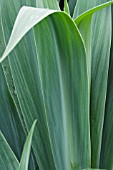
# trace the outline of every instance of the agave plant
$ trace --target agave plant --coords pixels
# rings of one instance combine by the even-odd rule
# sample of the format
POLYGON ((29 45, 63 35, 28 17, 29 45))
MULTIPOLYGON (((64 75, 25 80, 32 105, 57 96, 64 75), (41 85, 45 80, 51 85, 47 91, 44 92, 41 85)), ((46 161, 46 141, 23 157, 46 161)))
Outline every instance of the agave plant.
POLYGON ((77 0, 64 1, 63 6, 63 11, 60 10, 61 1, 53 0, 11 0, 5 1, 1 0, 0 3, 0 68, 0 92, 1 90, 0 102, 0 170, 29 170, 45 170, 68 170, 91 169, 104 169, 113 170, 113 137, 112 133, 113 127, 113 89, 112 91, 113 79, 112 73, 113 69, 112 21, 112 12, 111 5, 113 1, 101 0, 77 0))

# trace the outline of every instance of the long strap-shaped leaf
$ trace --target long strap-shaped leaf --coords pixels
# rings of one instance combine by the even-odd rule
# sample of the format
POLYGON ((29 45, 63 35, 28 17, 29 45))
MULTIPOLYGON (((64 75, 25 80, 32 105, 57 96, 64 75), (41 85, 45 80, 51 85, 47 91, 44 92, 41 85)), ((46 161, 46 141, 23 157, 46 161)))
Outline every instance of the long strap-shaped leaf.
MULTIPOLYGON (((95 166, 99 167, 100 154, 102 142, 102 138, 101 138, 103 130, 103 126, 105 117, 105 106, 107 90, 108 73, 109 67, 110 50, 111 44, 111 34, 112 36, 111 29, 111 9, 109 6, 108 8, 103 10, 101 13, 96 16, 95 17, 93 23, 92 45, 92 76, 91 85, 92 83, 91 92, 91 126, 92 130, 91 134, 92 144, 92 168, 95 168, 95 166), (94 140, 97 139, 96 141, 94 140)), ((105 168, 107 167, 102 167, 105 168)))
POLYGON ((5 52, 2 57, 1 59, 0 57, 0 61, 1 63, 4 59, 12 50, 22 38, 31 28, 46 17, 51 14, 55 12, 55 10, 44 9, 40 9, 40 7, 37 11, 35 8, 31 8, 29 7, 30 10, 28 12, 27 8, 23 7, 22 7, 15 22, 15 26, 19 23, 20 23, 23 16, 24 16, 24 20, 18 29, 13 29, 10 39, 12 40, 12 37, 16 36, 15 37, 15 41, 10 41, 9 39, 10 44, 9 42, 6 48, 5 52), (27 10, 27 15, 25 15, 25 13, 27 10))
POLYGON ((19 166, 19 163, 16 157, 12 151, 6 140, 0 130, 0 169, 3 170, 17 170, 19 166))
POLYGON ((73 17, 74 19, 78 17, 80 16, 78 15, 80 15, 88 10, 89 10, 94 7, 98 5, 102 5, 100 4, 107 2, 106 0, 95 0, 91 1, 87 0, 89 1, 85 0, 84 1, 80 0, 77 0, 75 8, 73 13, 73 17))
MULTIPOLYGON (((22 127, 18 114, 18 113, 15 106, 14 101, 13 101, 9 92, 8 89, 3 72, 2 67, 0 64, 0 129, 4 135, 7 140, 7 141, 11 147, 18 159, 20 159, 21 153, 21 149, 23 145, 23 143, 25 139, 25 134, 22 127), (12 140, 13 138, 13 142, 12 140)), ((5 73, 8 74, 7 70, 5 70, 5 73)))
MULTIPOLYGON (((29 118, 27 122, 27 127, 28 129, 32 126, 30 125, 37 116, 39 121, 40 119, 40 122, 43 122, 43 130, 41 130, 42 128, 42 123, 39 123, 40 129, 40 130, 36 136, 38 136, 39 147, 43 155, 43 153, 46 153, 47 154, 47 158, 44 156, 42 156, 41 160, 43 161, 44 159, 45 163, 45 165, 43 162, 42 164, 45 170, 48 167, 52 167, 50 168, 55 169, 50 149, 50 143, 48 137, 46 121, 46 118, 43 116, 44 112, 43 104, 41 96, 39 80, 39 76, 37 70, 37 63, 35 58, 36 54, 34 41, 32 32, 30 32, 27 37, 25 37, 21 44, 21 46, 19 46, 14 51, 11 56, 15 58, 15 55, 19 56, 19 60, 22 62, 21 64, 23 71, 27 77, 26 81, 27 85, 29 84, 31 98, 28 97, 28 93, 26 93, 27 86, 26 88, 24 81, 20 81, 23 82, 23 88, 25 93, 23 97, 22 96, 23 93, 21 93, 21 97, 23 98, 24 96, 23 104, 21 103, 22 110, 25 115, 25 112, 27 117, 27 114, 29 118), (44 144, 44 150, 40 145, 40 143, 42 143, 41 145, 43 146, 44 144), (28 63, 31 63, 35 66, 31 67, 31 65, 28 63), (35 82, 38 86, 38 89, 37 87, 35 84, 35 82), (26 42, 31 42, 31 44, 30 44, 26 42), (41 114, 37 115, 37 112, 41 114), (40 142, 41 139, 43 142, 40 142), (47 165, 46 166, 46 161, 47 161, 47 165), (48 161, 49 158, 50 161, 48 161), (26 67, 27 69, 24 68, 26 67), (32 43, 32 47, 31 45, 32 43), (33 58, 34 56, 34 60, 33 58), (26 101, 27 99, 27 103, 26 101), (37 103, 38 101, 38 105, 37 103)), ((7 39, 8 28, 9 24, 11 28, 11 26, 13 21, 13 18, 10 10, 7 10, 5 14, 4 13, 3 21, 5 21, 6 19, 7 22, 3 22, 3 27, 5 38, 7 39), (10 24, 8 23, 8 27, 6 23, 10 20, 9 20, 8 16, 10 16, 11 20, 10 24)), ((22 89, 22 82, 20 88, 19 92, 23 92, 20 90, 22 89)), ((36 148, 36 152, 40 153, 38 151, 36 148)), ((20 82, 19 84, 17 80, 17 84, 20 85, 20 82)), ((12 67, 13 69, 15 68, 13 67, 12 67)), ((11 71, 14 72, 14 70, 11 71)), ((17 76, 16 76, 17 78, 19 77, 17 76)), ((20 75, 20 70, 19 73, 20 75)), ((13 77, 14 79, 14 74, 13 77)), ((18 87, 17 90, 18 91, 18 87)), ((41 157, 41 153, 40 156, 41 157)))
POLYGON ((30 130, 25 143, 22 155, 20 163, 18 170, 28 170, 29 160, 31 148, 33 135, 35 126, 36 124, 36 120, 35 120, 30 130))
POLYGON ((113 5, 113 1, 111 1, 106 3, 105 3, 95 7, 85 12, 80 15, 75 19, 75 23, 76 23, 80 31, 80 32, 82 35, 85 45, 87 53, 87 62, 88 72, 89 80, 90 82, 91 76, 91 39, 92 33, 91 35, 92 31, 92 17, 94 13, 106 7, 111 5, 112 3, 113 5))
MULTIPOLYGON (((107 93, 105 109, 105 116, 104 123, 103 134, 102 147, 101 151, 100 168, 106 167, 104 168, 107 168, 105 169, 112 170, 113 166, 113 120, 112 122, 113 118, 113 37, 112 35, 112 39, 110 58, 109 73, 108 82, 107 93)), ((112 8, 112 28, 113 26, 113 6, 112 8)))
MULTIPOLYGON (((91 109, 90 107, 91 113, 90 112, 91 120, 91 134, 92 158, 92 167, 96 167, 99 168, 99 163, 101 147, 102 135, 103 124, 104 116, 105 100, 107 88, 106 89, 107 83, 107 75, 108 71, 109 55, 110 46, 111 32, 111 27, 110 22, 111 24, 110 16, 111 16, 110 12, 110 8, 108 8, 100 13, 96 15, 93 21, 93 27, 91 27, 91 19, 93 13, 103 8, 108 6, 113 3, 113 1, 111 1, 104 4, 102 4, 91 9, 85 12, 76 18, 75 21, 78 26, 83 37, 85 43, 88 56, 87 62, 88 64, 89 75, 88 73, 90 79, 91 76, 91 109), (93 34, 92 43, 91 42, 91 28, 93 29, 93 34), (92 55, 91 54, 91 43, 92 45, 92 55), (100 21, 101 19, 102 23, 100 25, 100 21), (92 67, 91 64, 91 59, 92 61, 92 67)), ((86 1, 86 6, 88 5, 89 1, 86 1)))
POLYGON ((85 168, 90 166, 90 141, 89 124, 88 101, 88 81, 87 74, 86 55, 83 43, 75 24, 73 22, 65 13, 44 10, 36 9, 28 7, 23 7, 18 16, 13 30, 12 35, 6 50, 1 60, 2 61, 14 47, 27 31, 39 21, 39 15, 43 18, 39 12, 46 16, 51 13, 55 13, 41 22, 36 26, 34 28, 37 52, 37 56, 35 59, 35 52, 32 53, 32 60, 31 64, 28 57, 24 58, 20 57, 22 47, 27 44, 23 44, 21 48, 18 47, 15 53, 19 57, 10 58, 10 63, 19 100, 27 126, 29 127, 32 119, 37 118, 39 127, 37 128, 35 133, 34 148, 35 154, 41 170, 48 170, 53 169, 60 170, 64 169, 66 170, 78 168, 85 168), (35 89, 36 93, 34 95, 34 86, 32 82, 35 82, 35 89), (33 80, 36 73, 37 79, 33 80), (32 61, 34 64, 32 67, 32 61))
MULTIPOLYGON (((1 89, 0 112, 1 117, 0 122, 0 128, 12 150, 13 150, 18 159, 19 161, 20 159, 20 158, 23 146, 25 139, 25 134, 27 131, 25 123, 22 116, 21 109, 19 105, 15 87, 13 82, 13 78, 11 74, 10 66, 7 58, 5 62, 1 64, 3 65, 2 66, 0 70, 0 85, 1 89), (5 77, 4 75, 5 73, 5 77), (7 86, 6 84, 7 82, 7 86), (13 141, 12 139, 13 137, 13 141)), ((6 22, 5 17, 8 16, 7 19, 8 21, 10 17, 11 19, 11 15, 10 10, 7 9, 8 3, 9 3, 13 6, 13 4, 12 2, 11 4, 9 0, 6 6, 5 4, 5 9, 2 5, 0 0, 0 6, 2 10, 0 20, 0 26, 1 24, 0 31, 0 40, 1 44, 0 53, 2 53, 5 48, 8 37, 9 39, 11 29, 13 24, 13 19, 9 22, 8 23, 8 28, 6 25, 6 34, 4 34, 4 30, 5 31, 3 27, 4 23, 6 22), (9 16, 8 13, 10 13, 10 14, 9 16)), ((32 154, 31 153, 30 162, 30 167, 32 170, 36 168, 34 168, 34 163, 32 154)), ((16 16, 15 12, 18 8, 17 6, 17 9, 13 7, 13 17, 14 16, 16 16)), ((17 2, 16 5, 18 4, 19 5, 17 2)))
MULTIPOLYGON (((54 27, 50 29, 46 32, 41 32, 41 26, 38 33, 38 25, 36 30, 35 28, 35 33, 39 66, 43 93, 46 107, 48 114, 48 119, 49 125, 52 121, 52 127, 54 126, 54 122, 56 119, 57 125, 61 129, 65 130, 59 137, 57 142, 60 143, 61 139, 61 135, 64 134, 63 140, 65 140, 66 153, 64 153, 68 155, 68 168, 74 169, 77 168, 86 167, 90 166, 90 148, 89 131, 88 126, 89 128, 88 102, 88 94, 85 96, 85 88, 87 93, 88 87, 86 61, 84 57, 81 58, 80 56, 84 56, 84 49, 80 55, 80 53, 79 48, 83 49, 80 43, 81 42, 79 34, 77 30, 73 27, 71 27, 72 32, 68 31, 70 28, 72 21, 61 16, 62 19, 57 26, 56 22, 54 27), (41 42, 43 37, 47 37, 48 32, 53 34, 45 40, 47 41, 50 38, 51 43, 53 40, 55 47, 49 45, 49 49, 43 52, 43 55, 48 57, 42 57, 41 53, 42 53, 40 41, 41 42), (63 32, 64 28, 59 27, 62 21, 68 22, 65 26, 66 34, 65 31, 62 38, 61 33, 63 32), (84 143, 86 139, 83 140, 84 133, 88 141, 86 142, 87 144, 84 143), (83 155, 79 155, 78 153, 81 153, 85 148, 85 151, 83 155), (75 39, 70 39, 71 35, 75 35, 75 39), (53 53, 50 49, 57 47, 53 53), (72 51, 72 50, 75 46, 75 56, 72 51), (85 74, 82 72, 81 68, 85 69, 85 74), (83 133, 84 126, 87 127, 83 133), (62 120, 57 119, 57 115, 62 120), (80 149, 80 145, 84 147, 80 149), (87 151, 89 155, 85 154, 87 151), (54 104, 58 101, 57 105, 54 104), (52 41, 52 37, 56 37, 53 39, 52 41), (76 56, 78 54, 80 58, 76 56), (52 69, 52 74, 50 73, 52 69), (81 85, 84 84, 84 87, 81 85), (84 79, 86 76, 86 80, 84 79), (63 123, 63 128, 62 126, 63 123), (87 147, 88 144, 88 149, 87 147)), ((58 144, 53 145, 56 140, 56 135, 53 128, 49 130, 52 136, 52 140, 54 154, 58 148, 58 144)), ((53 14, 52 22, 55 22, 55 18, 53 14)), ((51 22, 51 19, 48 18, 48 22, 51 22)), ((48 25, 43 23, 43 27, 45 24, 48 29, 48 25)), ((58 153, 54 156, 57 158, 58 153)), ((46 43, 44 47, 46 50, 46 43)), ((65 161, 66 163, 66 158, 65 161)))
MULTIPOLYGON (((40 7, 44 7, 54 9, 59 9, 58 4, 56 0, 51 1, 52 2, 50 5, 50 2, 48 4, 48 0, 40 0, 34 1, 36 0, 31 1, 27 0, 22 0, 14 1, 16 0, 3 1, 1 0, 0 3, 0 7, 2 10, 1 9, 0 21, 2 21, 2 23, 0 25, 2 25, 2 27, 0 27, 0 35, 5 35, 4 36, 5 44, 8 41, 11 31, 13 24, 14 21, 19 10, 21 6, 26 5, 32 6, 36 7, 36 6, 40 7), (2 32, 1 30, 2 28, 2 32), (5 30, 5 34, 4 33, 5 30), (5 29, 4 28, 5 26, 5 29)), ((5 71, 3 72, 7 72, 6 77, 7 82, 10 90, 11 92, 11 94, 15 101, 16 106, 18 109, 20 115, 20 108, 18 104, 18 101, 15 94, 16 90, 12 90, 13 88, 16 89, 15 88, 12 83, 12 76, 8 76, 10 75, 9 72, 10 70, 9 65, 6 61, 3 65, 4 65, 5 71)), ((4 127, 3 129, 4 131, 7 135, 7 137, 5 134, 5 138, 6 136, 9 143, 10 142, 12 149, 14 149, 14 150, 18 156, 20 159, 20 154, 22 145, 20 149, 20 144, 18 142, 22 143, 23 144, 24 137, 22 137, 22 131, 20 127, 19 128, 20 132, 21 130, 20 136, 21 136, 17 143, 16 144, 12 143, 12 139, 8 137, 12 136, 12 134, 10 131, 8 134, 4 127), (17 148, 19 153, 17 154, 17 152, 15 148, 17 148), (18 148, 17 146, 18 144, 18 148)), ((0 40, 1 44, 0 53, 2 52, 4 48, 3 46, 4 42, 1 38, 1 36, 0 36, 0 40)), ((22 116, 20 117, 22 121, 21 121, 23 124, 23 118, 22 116)), ((14 114, 16 115, 16 119, 17 121, 18 114, 14 114)), ((11 131, 12 128, 6 128, 11 131)), ((14 131, 14 133, 16 137, 16 133, 14 131)), ((18 125, 19 126, 20 126, 19 122, 18 125)), ((0 124, 1 126, 4 124, 0 124)), ((2 118, 1 121, 3 121, 2 118)), ((5 115, 4 116, 5 118, 5 115)), ((7 117, 8 119, 8 116, 7 117)))
POLYGON ((104 8, 105 8, 110 5, 113 4, 113 1, 109 1, 109 2, 104 3, 100 5, 96 6, 95 7, 90 9, 78 16, 75 20, 76 24, 78 25, 86 18, 88 18, 88 16, 91 16, 96 12, 103 9, 104 8))

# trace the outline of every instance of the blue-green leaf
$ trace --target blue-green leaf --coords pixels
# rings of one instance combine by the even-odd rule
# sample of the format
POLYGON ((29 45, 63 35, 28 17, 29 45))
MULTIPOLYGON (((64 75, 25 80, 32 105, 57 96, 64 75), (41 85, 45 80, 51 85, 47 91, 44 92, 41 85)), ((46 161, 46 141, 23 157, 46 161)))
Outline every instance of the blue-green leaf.
POLYGON ((24 146, 21 159, 20 161, 19 168, 18 170, 28 170, 29 160, 31 148, 33 135, 35 126, 36 124, 36 120, 35 120, 30 130, 25 143, 24 146))

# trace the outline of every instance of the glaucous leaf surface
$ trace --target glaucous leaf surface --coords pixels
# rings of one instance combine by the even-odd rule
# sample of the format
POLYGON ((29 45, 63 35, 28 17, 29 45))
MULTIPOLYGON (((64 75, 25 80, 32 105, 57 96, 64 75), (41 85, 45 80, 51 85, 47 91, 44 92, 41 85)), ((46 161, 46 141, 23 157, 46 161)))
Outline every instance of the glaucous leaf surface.
MULTIPOLYGON (((112 110, 110 113, 111 103, 112 103, 111 88, 112 83, 111 76, 109 76, 109 81, 107 98, 109 98, 110 102, 106 101, 107 85, 107 78, 109 61, 109 57, 111 34, 111 17, 110 8, 105 9, 101 13, 97 13, 94 17, 92 31, 93 29, 92 44, 91 43, 91 22, 92 12, 94 12, 102 6, 94 8, 89 11, 85 12, 88 9, 102 3, 106 2, 105 0, 101 1, 92 1, 94 2, 78 0, 76 10, 74 13, 74 18, 83 12, 85 13, 77 18, 76 22, 81 33, 81 36, 76 26, 70 18, 66 14, 54 11, 48 13, 46 8, 46 15, 41 18, 38 13, 34 15, 34 8, 31 9, 31 13, 27 12, 27 17, 24 17, 24 12, 26 12, 25 7, 21 10, 25 11, 17 18, 10 41, 2 59, 16 46, 16 48, 10 54, 9 60, 15 86, 17 90, 17 94, 25 123, 29 129, 34 119, 38 118, 38 126, 36 132, 36 137, 33 145, 36 157, 41 170, 45 170, 56 169, 60 170, 64 169, 69 170, 92 167, 100 168, 98 167, 112 169, 112 152, 110 155, 110 150, 112 150, 112 140, 111 136, 112 128, 112 123, 108 127, 108 123, 112 116, 112 110), (34 27, 33 31, 27 32, 43 18, 44 20, 34 27), (17 46, 16 45, 26 33, 28 33, 17 46), (89 97, 91 102, 90 113, 89 112, 89 97), (90 133, 91 135, 91 156, 90 153, 90 133), (106 102, 106 108, 105 117, 104 116, 105 100, 106 102), (89 125, 89 114, 91 117, 91 125, 89 125), (103 138, 102 140, 103 122, 104 126, 103 138), (90 82, 91 84, 91 96, 89 96, 90 92, 90 82), (107 159, 103 162, 106 154, 107 159), (108 143, 110 143, 109 150, 108 149, 108 143), (101 153, 101 162, 100 159, 100 151, 101 153), (100 25, 100 20, 102 21, 100 25)), ((5 29, 6 22, 11 23, 15 19, 11 10, 8 10, 9 16, 4 17, 2 25, 4 32, 4 38, 7 42, 10 32, 5 33, 6 30, 12 30, 7 27, 5 29)), ((57 2, 56 0, 49 5, 50 1, 37 1, 33 1, 33 6, 44 7, 49 7, 53 9, 60 9, 56 6, 57 2)), ((14 1, 10 9, 18 4, 21 6, 19 0, 16 5, 14 1)), ((9 8, 11 0, 9 0, 8 6, 5 10, 9 8)), ((27 0, 28 5, 31 5, 31 1, 27 0)), ((110 66, 110 73, 112 69, 112 66, 110 66)), ((16 6, 16 13, 18 10, 16 6)))
POLYGON ((35 120, 29 132, 25 143, 24 146, 21 158, 19 166, 19 169, 17 170, 28 170, 29 160, 31 148, 33 135, 35 126, 36 124, 36 120, 35 120))
POLYGON ((14 170, 18 169, 19 165, 19 163, 16 157, 8 144, 1 131, 0 132, 0 169, 3 170, 1 169, 6 170, 10 170, 8 169, 13 170, 14 170))
MULTIPOLYGON (((34 27, 34 33, 36 52, 31 49, 35 46, 30 47, 32 52, 31 55, 32 58, 30 63, 30 57, 26 56, 10 57, 10 63, 19 100, 27 126, 28 128, 35 117, 38 121, 38 128, 36 128, 35 137, 33 144, 35 153, 40 169, 65 169, 84 168, 90 166, 90 143, 88 103, 88 85, 87 70, 85 49, 81 37, 75 24, 65 13, 55 12, 34 27), (37 79, 34 79, 35 75, 37 79), (75 49, 73 53, 73 49, 75 49)), ((19 29, 20 26, 20 37, 25 34, 26 27, 21 27, 21 23, 23 23, 25 12, 25 17, 31 13, 31 18, 36 9, 28 7, 23 7, 21 11, 19 22, 15 22, 15 24, 11 38, 7 49, 12 49, 16 44, 18 42, 15 36, 19 29)), ((26 49, 22 42, 16 47, 16 54, 21 53, 23 51, 22 47, 26 49)), ((31 19, 31 26, 28 19, 25 25, 30 28, 36 24, 36 19, 31 19)), ((4 56, 8 53, 6 49, 4 56)), ((26 35, 31 38, 29 33, 26 35)))
MULTIPOLYGON (((18 113, 15 106, 14 102, 11 97, 10 92, 9 93, 5 78, 3 72, 1 64, 0 66, 0 89, 1 93, 0 102, 0 129, 4 135, 7 140, 8 143, 11 147, 18 159, 20 159, 22 148, 24 142, 25 136, 25 134, 22 127, 18 113), (12 141, 13 138, 13 143, 12 141)), ((6 74, 8 74, 7 71, 6 74)))
POLYGON ((68 0, 69 7, 71 16, 73 16, 74 9, 76 4, 77 0, 68 0))
MULTIPOLYGON (((11 31, 15 20, 21 6, 25 5, 32 6, 36 7, 36 6, 40 7, 51 8, 59 9, 57 1, 54 0, 53 3, 52 2, 50 7, 50 2, 48 5, 48 0, 36 0, 38 1, 32 0, 33 1, 27 0, 19 0, 17 1, 13 0, 5 1, 1 0, 0 3, 1 14, 0 17, 0 23, 2 27, 0 27, 0 54, 2 53, 5 48, 5 46, 10 36, 11 31)), ((18 122, 17 127, 18 125, 18 129, 15 128, 15 130, 13 129, 15 136, 19 136, 18 135, 16 131, 21 131, 19 139, 19 141, 17 137, 13 139, 17 139, 18 141, 16 143, 12 142, 12 138, 9 136, 13 136, 11 129, 14 127, 12 126, 16 127, 16 123, 14 126, 12 122, 15 120, 11 120, 11 116, 12 117, 10 113, 4 112, 6 113, 4 117, 8 117, 7 118, 4 123, 8 120, 7 126, 10 127, 9 125, 11 121, 11 128, 6 129, 1 126, 4 124, 0 124, 1 128, 3 129, 6 135, 5 136, 10 144, 15 153, 18 157, 20 160, 20 155, 22 148, 23 145, 20 146, 19 142, 23 144, 23 142, 25 139, 25 137, 22 137, 23 131, 21 127, 20 129, 20 125, 19 120, 18 122), (9 119, 10 116, 10 121, 9 119), (8 129, 8 134, 7 132, 8 129), (19 151, 16 151, 17 150, 19 151)), ((27 130, 26 127, 26 126, 22 115, 20 106, 18 102, 18 98, 16 94, 15 85, 14 85, 8 60, 3 63, 2 64, 7 83, 10 91, 9 96, 11 93, 12 98, 13 98, 16 105, 15 114, 13 111, 13 116, 16 120, 17 122, 17 119, 18 115, 20 119, 24 129, 25 132, 27 130), (18 112, 16 110, 17 108, 18 112), (5 74, 6 73, 8 74, 5 74)), ((15 56, 15 53, 11 54, 15 56)), ((6 111, 9 108, 5 108, 6 111)), ((10 105, 9 105, 10 108, 12 106, 10 105)), ((32 167, 33 170, 33 165, 31 165, 32 167)), ((24 55, 25 55, 24 51, 23 54, 24 55)), ((2 73, 0 74, 3 74, 3 70, 2 73)), ((3 121, 3 119, 0 120, 3 121)), ((26 40, 27 42, 27 37, 26 40)), ((12 101, 11 97, 10 98, 12 101)), ((2 103, 4 102, 3 100, 2 103)), ((6 104, 5 102, 4 105, 6 104)), ((11 102, 9 103, 11 104, 11 102)), ((8 89, 7 90, 8 92, 8 89)), ((14 109, 13 110, 14 112, 14 109)))
MULTIPOLYGON (((94 15, 92 26, 92 44, 91 42, 89 32, 91 32, 91 24, 90 19, 91 13, 96 11, 97 9, 102 8, 108 4, 113 3, 112 1, 109 2, 103 5, 101 5, 90 10, 86 12, 85 13, 84 11, 94 4, 93 3, 98 4, 99 4, 107 1, 93 1, 92 5, 91 3, 90 5, 90 1, 84 1, 85 5, 81 6, 82 1, 78 1, 78 3, 79 7, 75 7, 78 8, 78 13, 79 15, 82 11, 84 13, 79 16, 76 20, 77 21, 78 19, 78 24, 80 28, 80 32, 82 29, 82 33, 84 40, 85 38, 86 46, 86 50, 88 46, 89 48, 87 51, 89 51, 90 53, 91 58, 88 57, 89 67, 89 71, 91 68, 91 85, 90 108, 91 132, 91 136, 92 164, 92 168, 96 168, 95 167, 99 168, 100 154, 101 150, 102 134, 104 118, 104 114, 105 104, 107 89, 107 82, 108 76, 107 78, 109 63, 109 55, 111 40, 111 14, 110 7, 109 7, 94 15), (89 49, 92 48, 91 53, 89 49), (89 23, 90 27, 87 27, 89 23)), ((77 16, 77 12, 76 15, 74 16, 77 16)))
MULTIPOLYGON (((110 54, 110 58, 109 71, 107 91, 106 101, 105 108, 105 117, 104 121, 103 136, 101 153, 100 162, 100 168, 101 168, 105 167, 106 169, 111 170, 113 166, 113 137, 112 132, 113 134, 113 123, 112 119, 113 115, 113 89, 112 91, 113 83, 113 73, 112 75, 113 71, 113 37, 112 40, 110 54)), ((113 16, 113 6, 112 8, 112 18, 113 16)), ((113 26, 113 17, 112 19, 112 28, 113 26)))

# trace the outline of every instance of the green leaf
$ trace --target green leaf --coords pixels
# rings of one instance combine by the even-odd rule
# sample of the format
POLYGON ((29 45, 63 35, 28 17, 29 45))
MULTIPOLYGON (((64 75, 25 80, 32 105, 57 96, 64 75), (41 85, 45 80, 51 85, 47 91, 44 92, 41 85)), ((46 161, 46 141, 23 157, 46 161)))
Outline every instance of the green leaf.
MULTIPOLYGON (((102 135, 104 122, 105 116, 105 107, 107 91, 108 72, 109 68, 110 49, 111 45, 111 38, 112 34, 111 29, 111 8, 109 7, 108 7, 102 11, 103 12, 97 14, 94 19, 93 24, 92 44, 92 76, 91 99, 91 131, 92 137, 91 135, 92 145, 92 168, 99 167, 100 157, 101 147, 103 138, 102 135)), ((102 168, 107 170, 106 166, 102 168)), ((104 159, 103 162, 105 161, 104 159)))
POLYGON ((51 9, 60 10, 59 5, 57 1, 58 0, 36 0, 36 7, 41 8, 47 8, 51 9))
POLYGON ((69 7, 71 16, 73 16, 74 9, 76 4, 77 0, 68 0, 69 7))
POLYGON ((22 16, 25 15, 23 25, 22 23, 19 28, 17 29, 19 30, 13 29, 10 39, 12 39, 13 36, 15 36, 15 41, 11 41, 11 43, 9 39, 10 44, 9 42, 6 48, 5 52, 2 56, 2 58, 0 58, 0 64, 4 59, 12 50, 21 39, 29 30, 30 29, 39 22, 49 15, 57 11, 54 10, 44 9, 39 8, 37 11, 37 8, 35 8, 29 7, 29 12, 26 7, 22 7, 17 17, 15 22, 15 26, 22 21, 21 20, 22 16), (27 10, 27 14, 26 16, 25 14, 27 10))
POLYGON ((16 157, 12 151, 6 140, 0 130, 0 169, 3 170, 14 170, 18 169, 19 165, 19 163, 16 157))
POLYGON ((91 32, 92 28, 92 17, 94 13, 112 4, 113 4, 113 1, 112 1, 105 3, 95 7, 85 12, 79 16, 74 20, 78 27, 83 38, 85 44, 87 55, 87 64, 88 70, 89 84, 90 86, 91 76, 91 39, 92 33, 91 35, 92 31, 91 32))
POLYGON ((86 169, 82 169, 85 170, 104 170, 106 169, 102 169, 92 168, 88 168, 86 169))
MULTIPOLYGON (((0 101, 0 129, 4 135, 7 141, 11 147, 18 159, 20 159, 21 153, 21 149, 23 145, 25 137, 25 134, 22 127, 18 113, 15 106, 14 101, 13 101, 9 92, 8 89, 3 72, 2 67, 0 64, 0 90, 1 94, 0 101), (13 137, 13 142, 12 140, 13 137)), ((7 70, 5 70, 5 74, 8 74, 7 70)))
POLYGON ((91 16, 96 12, 103 9, 104 8, 105 8, 111 5, 112 3, 113 5, 113 1, 109 1, 107 2, 102 4, 94 7, 95 8, 92 8, 78 16, 75 20, 76 24, 79 25, 82 21, 90 16, 91 16))
POLYGON ((22 155, 20 163, 19 168, 18 170, 28 170, 29 160, 31 148, 33 135, 35 126, 36 124, 36 120, 35 120, 31 128, 31 130, 30 130, 25 143, 22 155))
MULTIPOLYGON (((112 170, 113 164, 113 134, 112 136, 113 132, 113 123, 112 119, 113 115, 113 37, 112 39, 110 55, 109 72, 108 71, 109 75, 108 77, 107 94, 106 98, 105 113, 104 123, 103 132, 102 145, 101 149, 100 166, 102 168, 104 167, 109 170, 112 170)), ((113 26, 113 6, 112 8, 112 28, 113 26)))
POLYGON ((104 112, 106 96, 107 86, 107 76, 108 72, 109 56, 110 47, 111 31, 111 20, 107 18, 111 18, 110 8, 108 8, 97 14, 93 20, 93 27, 91 27, 91 16, 92 18, 93 13, 113 3, 113 1, 111 1, 104 4, 102 4, 87 11, 82 14, 77 18, 76 17, 75 21, 79 28, 85 43, 87 54, 88 71, 89 79, 89 83, 90 81, 90 76, 91 78, 91 95, 90 99, 91 103, 90 109, 91 131, 91 143, 92 149, 91 147, 92 153, 92 168, 96 168, 95 167, 99 168, 100 155, 101 149, 102 135, 104 116, 104 112), (92 48, 91 45, 91 29, 92 28, 93 32, 92 37, 92 48), (91 63, 91 59, 92 61, 92 66, 91 63), (100 25, 100 21, 102 21, 101 23, 100 25))
POLYGON ((87 0, 89 1, 85 0, 84 1, 82 0, 77 0, 73 15, 74 20, 76 18, 80 15, 84 13, 92 8, 94 8, 94 7, 102 4, 103 3, 107 2, 107 0, 92 0, 94 1, 87 0))
MULTIPOLYGON (((2 64, 2 68, 0 65, 0 79, 1 77, 0 84, 1 93, 0 106, 0 113, 1 117, 0 122, 0 128, 6 139, 11 148, 19 160, 20 160, 20 158, 23 146, 25 141, 27 129, 26 128, 25 122, 24 122, 20 106, 18 102, 18 99, 16 91, 11 73, 10 67, 8 61, 8 59, 5 59, 7 60, 3 63, 2 64), (13 141, 12 139, 13 137, 13 141)), ((1 27, 0 28, 0 38, 1 46, 0 53, 2 53, 5 48, 7 39, 8 39, 8 35, 10 34, 10 29, 12 28, 9 23, 8 28, 6 25, 5 28, 7 29, 6 33, 8 34, 4 34, 3 23, 5 23, 5 21, 3 17, 7 16, 7 11, 9 12, 11 10, 7 10, 7 6, 8 4, 4 6, 0 5, 1 8, 6 10, 2 10, 1 14, 0 23, 1 27)), ((33 156, 31 153, 30 162, 30 169, 32 166, 32 170, 33 170, 35 166, 34 163, 33 156)), ((13 16, 16 15, 15 12, 15 10, 13 10, 13 16)), ((8 18, 7 18, 8 20, 10 19, 8 18)), ((13 24, 12 22, 11 25, 13 24)), ((0 2, 1 4, 1 0, 0 2)))
POLYGON ((69 7, 67 1, 68 0, 64 0, 64 11, 68 14, 70 15, 69 7))
POLYGON ((89 110, 88 95, 88 83, 86 59, 86 54, 83 42, 76 26, 69 16, 62 12, 56 12, 42 9, 42 12, 38 9, 27 7, 23 7, 18 16, 8 45, 4 54, 0 61, 2 61, 15 46, 28 30, 32 28, 36 24, 33 32, 29 32, 23 40, 22 40, 11 54, 10 59, 10 63, 15 85, 16 86, 19 102, 22 109, 24 118, 28 129, 31 125, 32 121, 37 118, 38 122, 38 128, 36 128, 34 137, 33 146, 36 158, 39 164, 39 168, 43 170, 58 169, 72 170, 72 168, 83 168, 90 167, 90 163, 91 159, 90 154, 89 110), (39 17, 37 20, 37 14, 40 15, 43 21, 37 24, 39 17), (43 14, 47 17, 44 20, 43 14), (32 19, 33 15, 35 19, 32 19), (16 56, 13 55, 14 52, 16 56), (34 38, 31 36, 34 35, 34 38))

